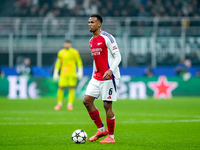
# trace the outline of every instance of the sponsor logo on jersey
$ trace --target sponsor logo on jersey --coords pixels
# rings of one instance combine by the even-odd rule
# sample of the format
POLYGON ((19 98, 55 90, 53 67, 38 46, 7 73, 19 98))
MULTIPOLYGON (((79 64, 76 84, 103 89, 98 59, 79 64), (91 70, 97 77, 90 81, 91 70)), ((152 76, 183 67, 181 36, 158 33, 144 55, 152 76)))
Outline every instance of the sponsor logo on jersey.
POLYGON ((98 55, 100 55, 100 53, 102 50, 102 48, 95 48, 91 49, 91 51, 93 56, 98 55))
POLYGON ((118 49, 117 46, 113 46, 113 50, 118 49))
POLYGON ((91 49, 91 50, 92 54, 94 52, 98 52, 102 51, 102 48, 95 48, 91 49))

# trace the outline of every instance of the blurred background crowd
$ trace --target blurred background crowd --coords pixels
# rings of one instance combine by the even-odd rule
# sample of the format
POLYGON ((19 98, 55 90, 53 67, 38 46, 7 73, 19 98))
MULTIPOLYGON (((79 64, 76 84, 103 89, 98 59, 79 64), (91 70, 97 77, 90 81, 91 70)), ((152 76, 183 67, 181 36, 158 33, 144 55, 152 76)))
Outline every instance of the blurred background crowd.
POLYGON ((56 17, 77 16, 87 16, 94 13, 99 13, 105 16, 117 16, 115 17, 124 16, 147 17, 155 17, 153 16, 162 17, 166 17, 171 16, 169 17, 195 16, 199 16, 200 12, 200 4, 198 0, 125 0, 114 0, 110 1, 106 0, 8 0, 10 1, 3 0, 1 3, 1 11, 0 15, 3 16, 26 17, 43 17, 51 15, 56 17), (13 6, 8 8, 7 6, 13 6))
MULTIPOLYGON (((90 14, 99 13, 105 18, 102 29, 114 35, 119 45, 120 50, 122 54, 122 63, 119 65, 123 67, 133 67, 137 66, 144 67, 140 73, 134 72, 134 75, 144 75, 151 76, 156 74, 154 70, 161 66, 173 67, 173 71, 164 72, 169 75, 180 75, 180 70, 186 71, 195 66, 200 67, 200 61, 200 1, 196 0, 8 0, 0 0, 0 65, 12 67, 19 64, 19 58, 30 58, 31 63, 27 66, 39 67, 50 66, 54 64, 58 50, 62 48, 62 44, 65 39, 71 39, 74 47, 78 49, 82 57, 84 66, 92 66, 92 58, 87 44, 92 34, 88 32, 87 19, 90 14)), ((199 68, 192 70, 192 75, 199 74, 199 68)), ((35 71, 31 72, 34 76, 35 71)), ((20 70, 18 66, 18 72, 20 70)))

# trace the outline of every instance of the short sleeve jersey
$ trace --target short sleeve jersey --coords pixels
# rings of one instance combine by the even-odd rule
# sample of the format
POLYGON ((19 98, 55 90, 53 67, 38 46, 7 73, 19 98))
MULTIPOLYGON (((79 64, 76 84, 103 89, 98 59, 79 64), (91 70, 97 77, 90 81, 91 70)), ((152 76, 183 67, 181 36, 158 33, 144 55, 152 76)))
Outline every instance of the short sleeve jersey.
MULTIPOLYGON (((91 53, 94 59, 94 64, 93 68, 94 68, 93 72, 93 76, 96 80, 103 81, 103 76, 106 71, 109 70, 110 67, 115 59, 113 54, 119 51, 115 38, 110 34, 104 31, 102 31, 99 36, 95 37, 92 37, 90 40, 90 45, 91 53)), ((116 78, 120 78, 119 66, 114 70, 113 71, 113 75, 110 79, 116 78)))

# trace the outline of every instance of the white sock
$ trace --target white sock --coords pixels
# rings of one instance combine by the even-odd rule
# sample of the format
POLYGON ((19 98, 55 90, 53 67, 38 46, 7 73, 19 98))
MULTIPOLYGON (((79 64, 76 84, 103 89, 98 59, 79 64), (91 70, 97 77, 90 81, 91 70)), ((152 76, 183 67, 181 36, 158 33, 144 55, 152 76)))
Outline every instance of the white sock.
POLYGON ((102 127, 97 129, 100 130, 98 131, 104 132, 106 128, 105 127, 105 126, 102 127))
POLYGON ((115 119, 115 116, 112 118, 110 119, 115 119))
POLYGON ((72 106, 72 104, 70 103, 66 104, 69 106, 72 106))
POLYGON ((110 137, 114 139, 114 133, 113 135, 109 135, 110 137))
POLYGON ((58 105, 62 106, 62 102, 58 102, 58 105))

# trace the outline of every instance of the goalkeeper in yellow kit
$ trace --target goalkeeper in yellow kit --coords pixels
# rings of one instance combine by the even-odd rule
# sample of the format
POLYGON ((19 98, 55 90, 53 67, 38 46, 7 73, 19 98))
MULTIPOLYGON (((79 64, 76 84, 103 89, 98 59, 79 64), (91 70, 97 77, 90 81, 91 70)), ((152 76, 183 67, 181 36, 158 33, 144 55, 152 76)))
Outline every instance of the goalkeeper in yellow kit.
POLYGON ((64 44, 64 48, 59 51, 57 61, 56 60, 53 76, 54 81, 59 79, 58 85, 59 87, 57 91, 57 105, 53 108, 56 110, 60 110, 62 107, 62 103, 64 95, 64 89, 65 87, 69 87, 68 98, 68 102, 67 106, 68 110, 73 110, 73 103, 75 96, 75 88, 77 81, 77 77, 80 81, 82 79, 83 73, 83 67, 81 58, 78 51, 75 49, 70 46, 72 46, 70 41, 65 41, 64 44), (59 75, 59 69, 60 71, 60 78, 59 75), (78 71, 77 73, 77 69, 78 67, 78 71))

